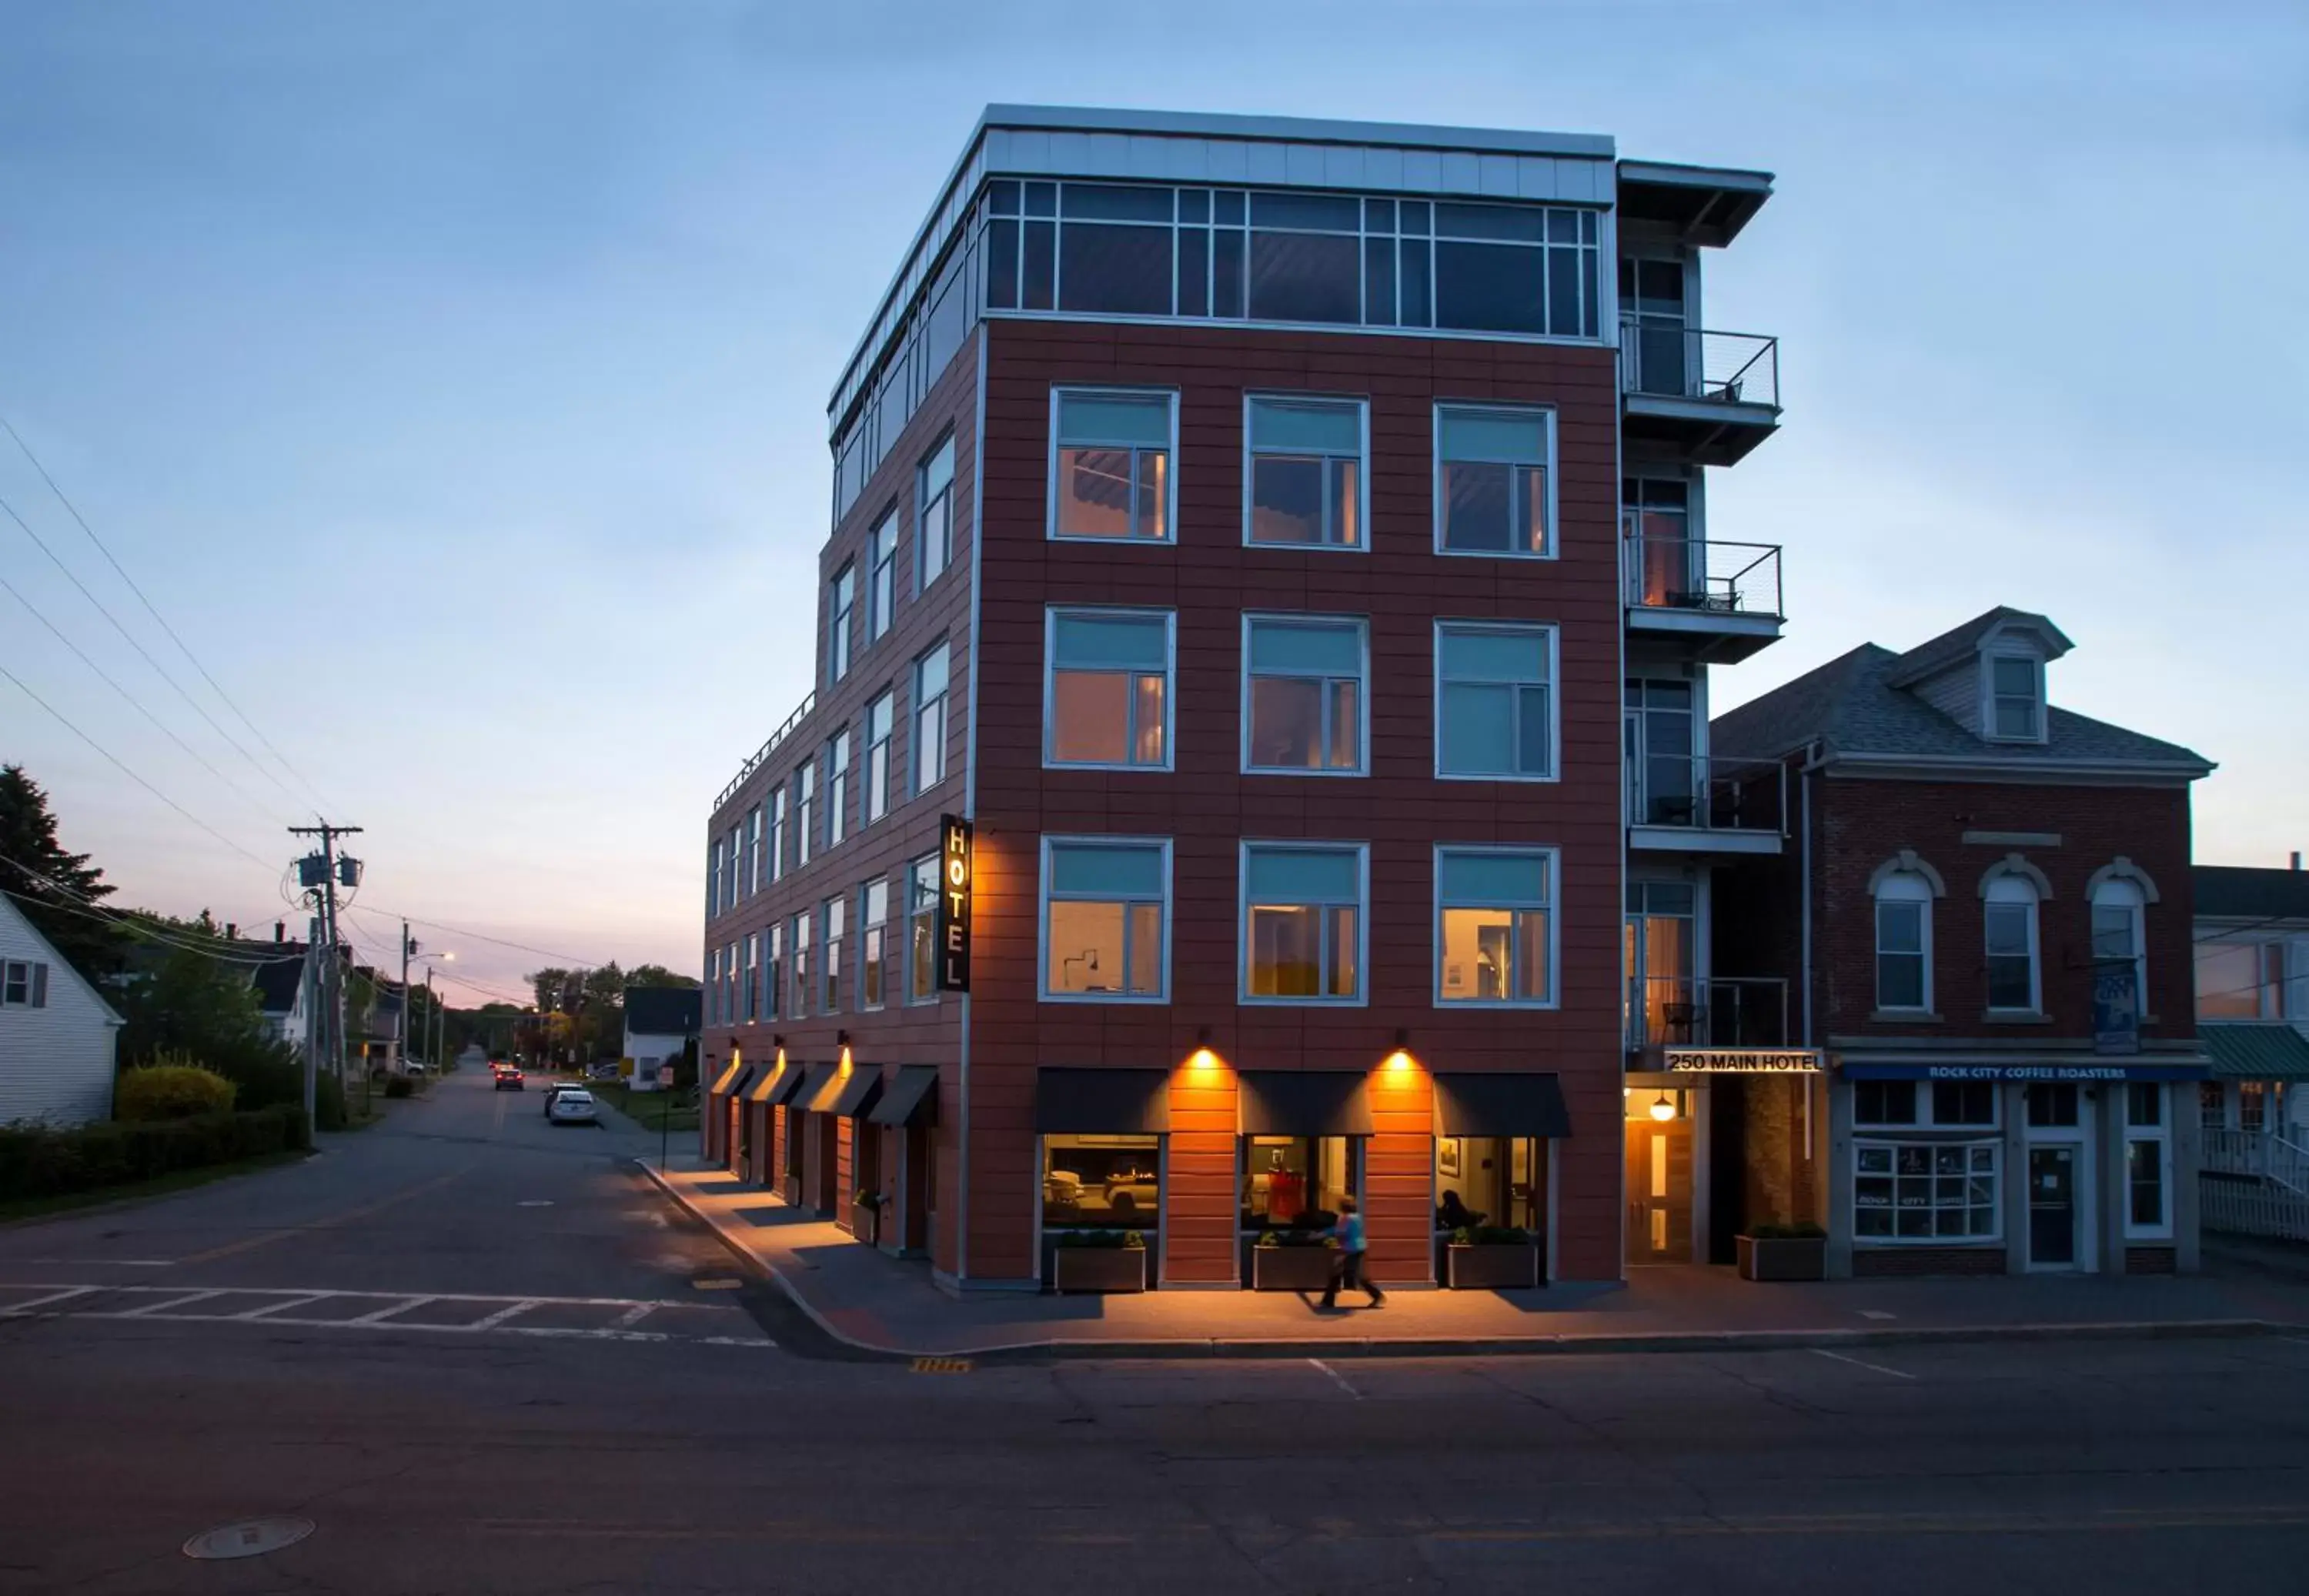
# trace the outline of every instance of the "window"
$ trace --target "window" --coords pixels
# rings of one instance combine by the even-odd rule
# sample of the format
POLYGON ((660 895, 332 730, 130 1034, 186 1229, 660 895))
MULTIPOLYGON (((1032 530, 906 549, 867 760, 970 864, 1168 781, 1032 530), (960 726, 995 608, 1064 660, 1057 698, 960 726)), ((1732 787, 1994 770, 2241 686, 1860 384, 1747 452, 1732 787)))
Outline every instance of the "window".
POLYGON ((2070 1128, 2079 1126, 2080 1111, 2079 1088, 2074 1083, 2035 1083, 2025 1087, 2026 1124, 2032 1128, 2070 1128))
POLYGON ((1310 1216, 1339 1214, 1345 1196, 1361 1195, 1364 1139, 1359 1136, 1293 1137, 1259 1135, 1243 1138, 1240 1223, 1244 1231, 1293 1228, 1310 1221, 1310 1216))
POLYGON ((1170 769, 1171 674, 1174 618, 1170 611, 1050 610, 1047 649, 1050 669, 1044 746, 1044 763, 1170 769))
POLYGON ((769 795, 766 841, 766 883, 774 884, 783 877, 785 867, 789 790, 782 784, 769 795))
POLYGON ((1552 1002, 1552 893, 1554 858, 1551 851, 1440 848, 1436 854, 1438 910, 1437 1002, 1542 1005, 1552 1002))
POLYGON ((717 917, 724 907, 722 899, 725 841, 718 837, 711 844, 709 858, 708 892, 706 911, 708 919, 717 917))
POLYGON ((2167 1194, 2170 1186, 2170 1142, 2165 1086, 2155 1083, 2131 1083, 2125 1087, 2126 1125, 2127 1236, 2158 1236, 2169 1233, 2171 1220, 2167 1194))
POLYGON ((2237 1083, 2238 1109, 2238 1128, 2248 1133, 2260 1133, 2267 1127, 2267 1098, 2264 1083, 2256 1080, 2237 1083))
POLYGON ((742 1010, 744 1021, 751 1022, 758 1019, 759 934, 749 933, 745 939, 745 956, 742 981, 742 1010))
POLYGON ((745 893, 749 895, 763 885, 761 849, 763 833, 763 807, 757 803, 748 812, 742 829, 746 838, 746 860, 742 874, 745 893))
POLYGON ((1052 537, 1168 542, 1172 521, 1172 460, 1174 444, 1173 394, 1160 393, 1058 389, 1053 394, 1052 537))
POLYGON ((898 513, 895 505, 868 536, 869 577, 868 581, 867 641, 870 643, 886 634, 892 627, 896 594, 895 571, 898 531, 898 513))
POLYGON ((2146 988, 2143 913, 2144 897, 2137 883, 2120 876, 2101 881, 2093 890, 2090 907, 2090 936, 2097 974, 2105 975, 2129 963, 2132 971, 2137 1011, 2145 1016, 2149 1008, 2146 988))
POLYGON ((2201 1129, 2217 1130, 2226 1128, 2227 1122, 2225 1085, 2220 1082, 2205 1081, 2199 1083, 2200 1126, 2201 1129))
POLYGON ((812 917, 807 910, 794 916, 791 924, 791 999, 787 1019, 800 1019, 809 1014, 813 979, 811 958, 812 917))
POLYGON ((2000 740, 2040 741, 2045 734, 2041 661, 2028 656, 1997 656, 1987 660, 1990 694, 1990 736, 2000 740))
POLYGON ((1170 849, 1167 841, 1046 838, 1043 855, 1043 997, 1103 1000, 1166 1001, 1168 993, 1168 912, 1170 849))
POLYGON ((1251 396, 1246 399, 1245 542, 1256 545, 1295 545, 1352 548, 1363 547, 1366 508, 1363 488, 1366 444, 1365 407, 1361 401, 1251 396))
POLYGON ((764 955, 761 975, 761 1011, 764 1020, 775 1021, 780 1018, 783 995, 784 950, 784 926, 780 922, 770 925, 763 934, 764 955))
POLYGON ((2037 1013, 2040 1006, 2038 968, 2038 910, 2036 888, 2027 878, 2008 873, 1995 876, 1987 884, 1987 901, 1985 906, 1985 941, 1988 1008, 1994 1011, 2037 1013))
POLYGON ((826 842, 829 849, 843 840, 849 822, 851 778, 852 753, 852 731, 845 727, 830 739, 826 750, 826 842))
POLYGON ((1439 623, 1436 631, 1437 685, 1437 772, 1440 777, 1499 780, 1551 780, 1554 739, 1552 686, 1555 634, 1553 627, 1439 623))
POLYGON ((2270 943, 2200 943, 2194 953, 2196 1012, 2200 1020, 2286 1018, 2286 980, 2284 944, 2270 943))
POLYGON ((918 484, 917 592, 926 589, 950 564, 953 555, 955 452, 954 442, 950 435, 921 467, 918 484))
POLYGON ((862 891, 861 923, 860 1007, 869 1011, 884 1008, 895 985, 896 947, 888 935, 889 881, 886 878, 869 883, 862 891))
POLYGON ((1244 623, 1245 653, 1243 768, 1247 771, 1362 775, 1367 656, 1365 623, 1362 620, 1246 616, 1244 623))
POLYGON ((917 796, 938 784, 945 774, 947 754, 947 710, 950 672, 950 647, 943 642, 915 660, 912 686, 913 721, 911 746, 912 771, 911 793, 917 796))
POLYGON ((887 815, 890 805, 891 739, 894 728, 895 707, 894 694, 886 689, 869 703, 866 713, 867 764, 861 824, 869 824, 887 815))
POLYGON ((1928 883, 1919 876, 1902 871, 1885 876, 1876 893, 1876 1006, 1880 1011, 1929 1011, 1931 1005, 1930 920, 1932 891, 1928 883))
POLYGON ((812 854, 816 819, 816 767, 811 761, 803 761, 798 768, 793 785, 793 818, 796 844, 796 867, 808 865, 812 854))
POLYGON ((1925 1090, 1921 1083, 1895 1080, 1861 1080, 1854 1082, 1854 1118, 1855 1126, 1947 1128, 1994 1128, 1999 1122, 1999 1091, 1992 1082, 1936 1082, 1925 1090))
POLYGON ((43 962, 7 961, 0 969, 0 1006, 40 1008, 46 1006, 49 967, 43 962))
POLYGON ((1937 1127, 1993 1127, 1998 1124, 1998 1090, 1993 1083, 1933 1083, 1930 1095, 1931 1124, 1937 1127))
POLYGON ((723 965, 724 991, 722 1001, 722 1011, 726 1022, 736 1023, 740 1019, 739 1004, 740 1000, 739 990, 741 977, 739 962, 739 943, 734 938, 727 946, 723 965))
POLYGON ((718 946, 709 950, 705 993, 703 1002, 706 1022, 718 1024, 723 1022, 722 950, 718 946))
POLYGON ((857 594, 857 574, 854 564, 846 564, 835 576, 832 587, 829 616, 828 677, 831 683, 838 683, 847 676, 852 664, 852 630, 857 594))
POLYGON ((907 867, 908 984, 906 1002, 917 1004, 933 1002, 937 998, 936 924, 939 892, 938 860, 935 855, 912 861, 907 867))
POLYGON ((1543 557, 1551 554, 1552 415, 1544 410, 1516 410, 1438 405, 1436 414, 1436 545, 1444 553, 1543 557))
POLYGON ((847 905, 843 899, 837 897, 826 900, 822 907, 824 935, 822 953, 823 971, 823 999, 819 1011, 829 1015, 842 1012, 846 936, 847 905))
POLYGON ((1152 1227, 1160 1215, 1161 1138, 1151 1134, 1110 1135, 1045 1134, 1042 1139, 1042 1219, 1045 1229, 1152 1227))
POLYGON ((1993 1239, 1998 1233, 1998 1143, 1892 1142, 1871 1140, 1855 1142, 1854 1236, 1862 1240, 1993 1239))
POLYGON ((1366 858, 1362 845, 1323 847, 1245 843, 1242 847, 1244 997, 1249 1000, 1362 1002, 1362 923, 1366 858))

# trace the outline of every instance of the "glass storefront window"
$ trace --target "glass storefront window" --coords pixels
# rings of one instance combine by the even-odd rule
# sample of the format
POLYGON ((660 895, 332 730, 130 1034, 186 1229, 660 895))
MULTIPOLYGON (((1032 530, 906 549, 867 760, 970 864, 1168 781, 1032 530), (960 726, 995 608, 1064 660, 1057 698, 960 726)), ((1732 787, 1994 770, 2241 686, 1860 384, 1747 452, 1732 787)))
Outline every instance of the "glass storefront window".
POLYGON ((1241 1183, 1241 1229, 1248 1230, 1293 1228, 1339 1212, 1342 1198, 1359 1193, 1362 1138, 1343 1136, 1310 1138, 1254 1136, 1246 1138, 1241 1183))
POLYGON ((1997 1234, 1997 1143, 1855 1143, 1855 1235, 1861 1239, 1983 1239, 1997 1234))
POLYGON ((1161 1162, 1159 1136, 1149 1134, 1122 1135, 1048 1134, 1043 1137, 1042 1195, 1044 1228, 1147 1228, 1158 1223, 1161 1162))
POLYGON ((1479 1225, 1514 1226, 1535 1231, 1540 1226, 1540 1190, 1544 1170, 1534 1138, 1438 1137, 1436 1141, 1436 1229, 1442 1231, 1479 1225))

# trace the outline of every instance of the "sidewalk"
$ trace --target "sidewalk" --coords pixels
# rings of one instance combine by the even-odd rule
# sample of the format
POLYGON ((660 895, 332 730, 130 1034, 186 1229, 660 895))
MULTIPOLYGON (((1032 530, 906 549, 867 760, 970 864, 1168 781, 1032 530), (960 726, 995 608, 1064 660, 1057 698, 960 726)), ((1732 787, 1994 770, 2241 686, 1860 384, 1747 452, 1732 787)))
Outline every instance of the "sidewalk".
POLYGON ((982 1356, 1001 1351, 1104 1357, 1449 1354, 1741 1350, 1970 1339, 2235 1334, 2309 1328, 2309 1285, 2262 1276, 1961 1278, 1756 1285, 1720 1268, 1637 1268, 1626 1285, 1561 1284, 1542 1290, 1495 1292, 1405 1289, 1388 1292, 1386 1306, 1328 1313, 1294 1293, 1198 1290, 1064 1298, 1009 1290, 954 1297, 933 1286, 926 1263, 895 1261, 691 1154, 644 1171, 739 1255, 760 1268, 828 1334, 858 1349, 896 1356, 982 1356))

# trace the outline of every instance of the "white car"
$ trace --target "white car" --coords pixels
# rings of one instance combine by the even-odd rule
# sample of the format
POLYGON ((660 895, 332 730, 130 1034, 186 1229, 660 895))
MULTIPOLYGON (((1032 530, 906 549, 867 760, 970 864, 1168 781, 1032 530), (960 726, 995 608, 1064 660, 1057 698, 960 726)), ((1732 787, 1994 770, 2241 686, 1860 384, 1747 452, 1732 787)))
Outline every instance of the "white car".
POLYGON ((551 1095, 547 1107, 547 1118, 553 1125, 574 1124, 599 1125, 595 1100, 590 1092, 581 1088, 561 1087, 551 1095))

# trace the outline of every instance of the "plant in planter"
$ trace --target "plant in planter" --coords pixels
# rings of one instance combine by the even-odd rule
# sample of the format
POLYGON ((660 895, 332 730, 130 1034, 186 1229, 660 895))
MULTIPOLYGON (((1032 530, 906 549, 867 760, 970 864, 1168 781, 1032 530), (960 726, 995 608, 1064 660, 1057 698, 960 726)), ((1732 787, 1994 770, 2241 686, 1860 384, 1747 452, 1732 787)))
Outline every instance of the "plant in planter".
POLYGON ((1336 1250, 1327 1230, 1304 1222, 1292 1228, 1264 1231, 1252 1249, 1252 1285, 1254 1290, 1311 1291, 1327 1287, 1336 1250))
POLYGON ((1450 1289, 1492 1290, 1536 1287, 1540 1282, 1539 1248, 1534 1233, 1522 1227, 1478 1224, 1462 1227, 1453 1232, 1446 1250, 1446 1283, 1450 1289))
POLYGON ((853 1194, 852 1207, 852 1229, 855 1238, 874 1246, 878 1240, 879 1217, 883 1203, 883 1195, 879 1191, 861 1188, 853 1194))
POLYGON ((1137 1230, 1062 1230, 1053 1236, 1052 1291, 1060 1294, 1071 1291, 1118 1292, 1144 1291, 1146 1288, 1146 1246, 1144 1233, 1137 1230))
POLYGON ((1825 1278, 1825 1229, 1812 1221, 1775 1221, 1757 1224, 1735 1237, 1738 1272, 1743 1279, 1760 1281, 1820 1281, 1825 1278))

